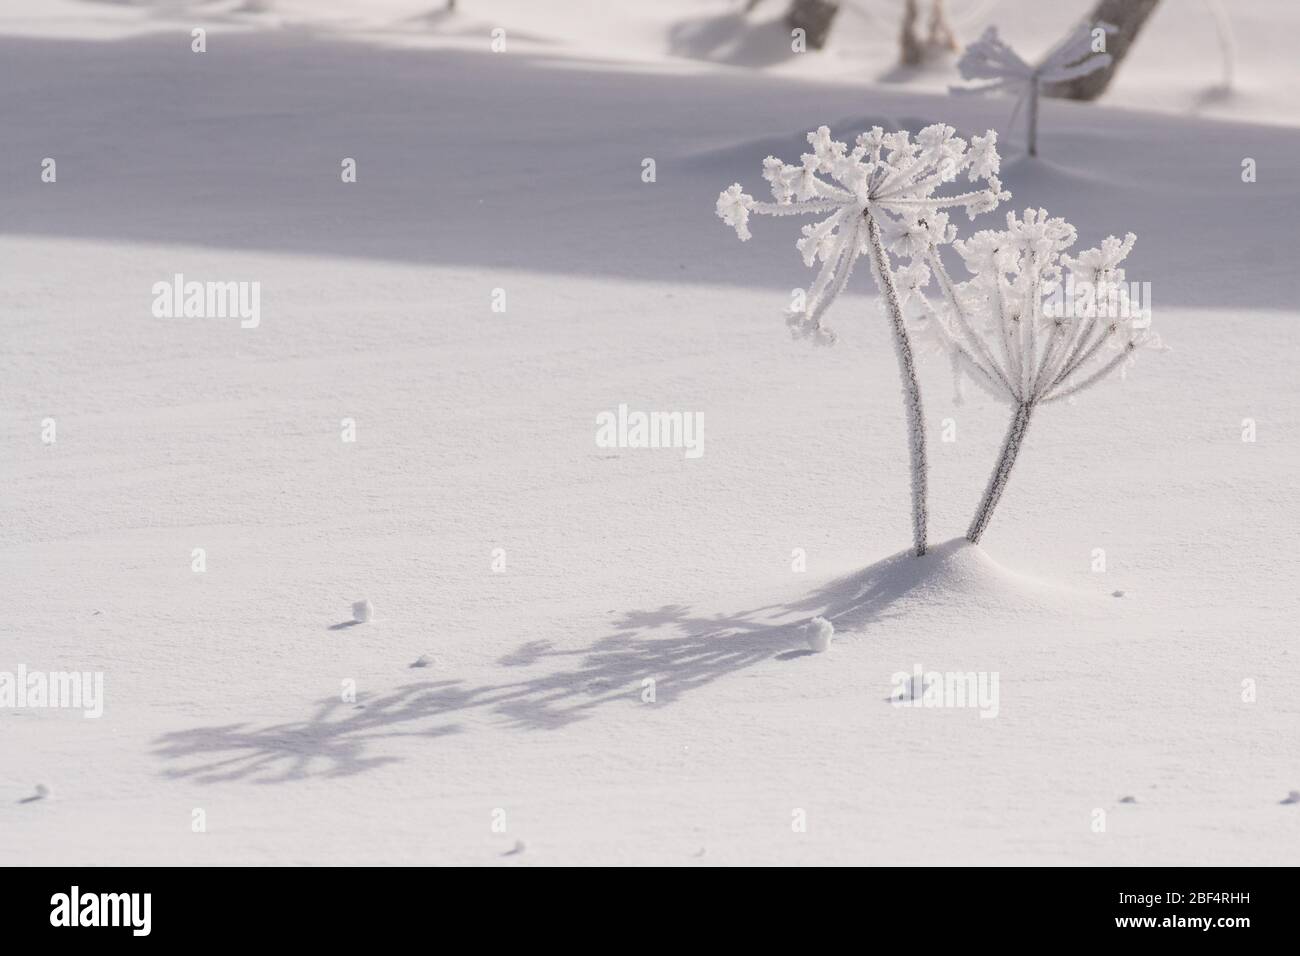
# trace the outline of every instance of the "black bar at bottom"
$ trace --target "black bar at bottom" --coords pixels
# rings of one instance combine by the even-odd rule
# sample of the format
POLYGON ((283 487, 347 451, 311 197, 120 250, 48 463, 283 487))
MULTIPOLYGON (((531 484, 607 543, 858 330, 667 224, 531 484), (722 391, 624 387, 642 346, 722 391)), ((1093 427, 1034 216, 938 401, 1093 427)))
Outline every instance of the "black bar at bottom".
MULTIPOLYGON (((19 953, 21 943, 134 941, 198 942, 206 945, 284 940, 295 944, 370 945, 395 933, 488 930, 484 943, 495 942, 498 930, 534 933, 537 943, 619 922, 625 924, 629 941, 652 942, 675 923, 702 923, 705 932, 763 935, 771 931, 850 933, 887 944, 1008 940, 1023 935, 1066 941, 1131 938, 1136 942, 1184 944, 1195 939, 1226 946, 1294 937, 1294 869, 1203 868, 1081 869, 1049 868, 893 869, 717 874, 698 886, 687 873, 591 880, 574 870, 533 887, 517 877, 504 884, 433 869, 395 868, 11 868, 1 871, 0 923, 8 952, 19 953)), ((456 945, 451 937, 430 937, 430 945, 456 945)))

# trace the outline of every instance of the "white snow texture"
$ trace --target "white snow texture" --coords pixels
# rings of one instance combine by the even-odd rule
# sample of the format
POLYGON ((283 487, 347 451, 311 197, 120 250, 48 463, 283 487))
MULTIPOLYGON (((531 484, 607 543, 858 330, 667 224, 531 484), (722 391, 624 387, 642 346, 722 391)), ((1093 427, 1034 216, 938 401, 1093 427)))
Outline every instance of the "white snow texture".
MULTIPOLYGON (((841 10, 824 50, 792 53, 783 0, 462 0, 448 13, 437 0, 2 0, 0 305, 0 865, 1286 865, 1300 848, 1299 376, 1300 116, 1299 4, 1278 0, 1225 5, 1240 56, 1225 87, 1221 28, 1201 3, 1160 3, 1097 101, 1040 100, 1035 157, 1011 96, 957 96, 959 52, 899 66, 899 2, 841 10), (597 419, 625 408, 654 424, 654 433, 597 442, 597 419), (1100 319, 1083 307, 1094 292, 1122 307, 1100 319)), ((988 27, 1022 64, 1073 70, 1091 0, 946 4, 965 57, 1001 58, 988 27)), ((1012 60, 975 83, 1010 84, 1012 60)))

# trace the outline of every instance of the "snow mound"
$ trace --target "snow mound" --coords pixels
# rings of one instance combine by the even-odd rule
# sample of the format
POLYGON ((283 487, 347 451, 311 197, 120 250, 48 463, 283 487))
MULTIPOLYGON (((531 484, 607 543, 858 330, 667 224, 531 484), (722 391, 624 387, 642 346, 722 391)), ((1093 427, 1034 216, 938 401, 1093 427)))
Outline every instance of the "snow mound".
POLYGON ((927 554, 910 562, 898 561, 899 577, 911 581, 913 587, 926 587, 953 592, 973 592, 984 593, 1013 590, 1022 585, 1034 585, 1038 583, 1000 565, 981 547, 959 537, 932 547, 927 554))
POLYGON ((961 538, 932 546, 924 556, 916 557, 910 550, 898 553, 830 584, 820 595, 828 606, 823 616, 835 624, 837 630, 853 629, 886 617, 944 609, 950 611, 955 605, 970 610, 1006 609, 1010 611, 1057 606, 1089 599, 1085 594, 1013 571, 997 563, 984 549, 961 538))

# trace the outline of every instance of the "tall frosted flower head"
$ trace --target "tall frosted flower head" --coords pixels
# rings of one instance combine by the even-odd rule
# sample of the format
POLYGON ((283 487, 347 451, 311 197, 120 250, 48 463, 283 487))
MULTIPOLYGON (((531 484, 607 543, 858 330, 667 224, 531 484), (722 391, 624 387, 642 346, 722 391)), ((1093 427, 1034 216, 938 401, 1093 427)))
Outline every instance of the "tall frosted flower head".
POLYGON ((824 217, 805 227, 796 245, 806 265, 819 269, 809 289, 804 310, 786 314, 793 334, 824 343, 834 342, 835 335, 821 320, 828 307, 846 286, 858 256, 869 250, 869 223, 874 221, 899 256, 918 256, 931 243, 950 242, 955 234, 944 210, 963 207, 972 219, 1009 197, 997 176, 1000 165, 994 130, 973 138, 969 144, 944 123, 922 128, 914 140, 907 131, 886 133, 878 126, 858 136, 853 147, 833 139, 826 125, 806 136, 810 148, 795 165, 770 156, 763 163, 763 176, 770 186, 774 202, 757 201, 735 184, 720 195, 716 212, 744 240, 750 238, 749 215, 810 215, 824 217), (983 180, 983 186, 971 191, 939 194, 940 187, 956 181, 964 172, 971 184, 983 180))

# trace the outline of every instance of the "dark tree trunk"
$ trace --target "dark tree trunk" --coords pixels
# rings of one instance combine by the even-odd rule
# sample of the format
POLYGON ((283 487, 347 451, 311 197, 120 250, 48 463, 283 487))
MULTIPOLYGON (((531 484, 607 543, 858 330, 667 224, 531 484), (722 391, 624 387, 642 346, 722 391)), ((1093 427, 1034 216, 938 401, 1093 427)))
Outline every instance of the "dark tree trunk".
POLYGON ((826 42, 833 22, 839 10, 839 4, 830 0, 793 0, 786 16, 787 26, 791 29, 804 29, 808 48, 821 50, 826 42))
POLYGON ((922 46, 916 32, 916 22, 918 18, 918 11, 917 0, 906 0, 900 38, 900 62, 905 65, 914 66, 920 64, 924 58, 922 46))

